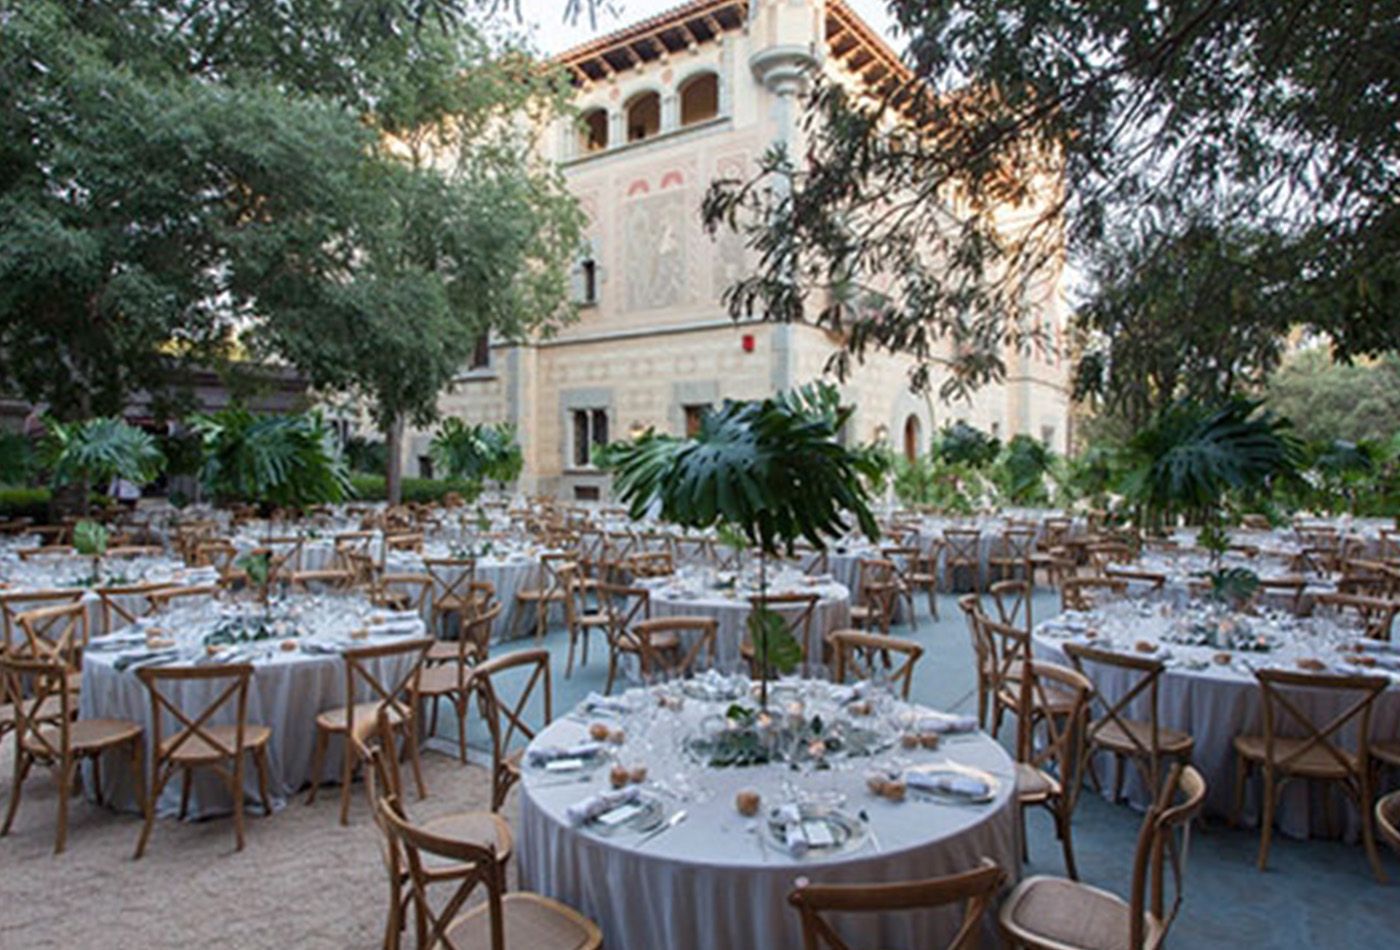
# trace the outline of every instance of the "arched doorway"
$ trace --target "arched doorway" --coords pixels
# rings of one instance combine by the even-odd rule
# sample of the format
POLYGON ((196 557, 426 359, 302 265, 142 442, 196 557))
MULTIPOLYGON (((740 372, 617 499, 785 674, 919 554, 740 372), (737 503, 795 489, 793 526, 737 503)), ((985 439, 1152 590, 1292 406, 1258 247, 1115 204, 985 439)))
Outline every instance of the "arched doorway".
POLYGON ((906 419, 903 432, 903 446, 905 459, 911 462, 916 461, 920 453, 922 424, 917 415, 911 414, 906 419))

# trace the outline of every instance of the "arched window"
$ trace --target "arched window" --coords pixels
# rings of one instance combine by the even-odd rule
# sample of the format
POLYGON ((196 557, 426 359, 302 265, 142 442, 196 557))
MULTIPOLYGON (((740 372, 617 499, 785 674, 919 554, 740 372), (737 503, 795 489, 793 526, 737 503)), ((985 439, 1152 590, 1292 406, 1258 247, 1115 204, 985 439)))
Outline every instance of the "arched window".
POLYGON ((713 118, 719 114, 719 101, 718 76, 713 73, 705 73, 687 80, 680 90, 680 121, 682 126, 686 126, 713 118))
POLYGON ((654 136, 660 131, 660 98, 657 92, 647 92, 634 97, 626 106, 627 125, 627 141, 634 142, 654 136))
POLYGON ((911 414, 907 418, 904 425, 903 440, 903 446, 905 458, 912 462, 916 460, 920 454, 921 434, 921 422, 916 415, 911 414))
POLYGON ((585 113, 580 120, 578 135, 579 154, 586 154, 606 149, 608 144, 608 118, 606 110, 602 108, 597 108, 585 113))

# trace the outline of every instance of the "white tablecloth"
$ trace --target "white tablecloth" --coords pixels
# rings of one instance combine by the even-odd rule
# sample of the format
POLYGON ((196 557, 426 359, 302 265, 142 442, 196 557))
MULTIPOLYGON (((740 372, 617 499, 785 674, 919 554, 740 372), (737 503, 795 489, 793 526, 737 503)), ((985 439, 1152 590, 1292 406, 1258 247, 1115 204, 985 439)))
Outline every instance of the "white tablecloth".
MULTIPOLYGON (((561 784, 556 775, 527 769, 521 794, 516 846, 522 887, 562 900, 598 922, 609 950, 792 948, 801 947, 799 916, 785 901, 800 876, 814 883, 882 883, 948 874, 975 867, 983 856, 992 858, 1015 878, 1020 859, 1010 758, 992 739, 977 734, 950 742, 940 751, 910 753, 908 762, 952 760, 1002 776, 994 801, 978 806, 937 804, 912 798, 898 805, 873 796, 865 788, 864 771, 873 760, 856 759, 841 768, 800 774, 780 765, 715 770, 698 766, 676 751, 627 741, 618 756, 628 766, 647 756, 651 774, 672 782, 677 772, 687 772, 697 792, 685 801, 666 800, 668 811, 686 808, 688 819, 644 845, 630 831, 606 838, 568 824, 566 808, 606 785, 608 768, 600 768, 591 782, 561 784), (781 802, 784 782, 793 782, 805 792, 844 795, 846 813, 867 812, 875 836, 856 850, 829 860, 797 859, 770 841, 761 847, 757 820, 740 817, 733 804, 737 791, 751 787, 763 796, 763 811, 781 802)), ((962 907, 917 913, 846 915, 834 918, 841 933, 854 947, 944 947, 960 923, 962 907)), ((657 733, 681 734, 724 706, 689 701, 681 712, 658 711, 657 733)), ((548 726, 535 743, 561 746, 587 738, 585 723, 568 717, 548 726)))
MULTIPOLYGON (((266 655, 255 660, 248 693, 247 722, 271 727, 269 788, 273 809, 279 808, 310 781, 317 714, 345 706, 345 661, 336 655, 281 652, 274 641, 262 649, 266 655)), ((90 651, 84 658, 79 714, 83 718, 105 717, 133 721, 146 728, 148 773, 151 761, 151 696, 133 669, 119 671, 114 664, 121 651, 90 651)), ((188 814, 195 818, 231 812, 231 802, 222 780, 210 770, 196 770, 188 814)), ((228 679, 163 684, 164 695, 176 697, 183 712, 194 717, 228 685, 228 679)), ((139 811, 128 766, 120 756, 102 768, 103 794, 120 810, 139 811)), ((371 667, 382 683, 389 687, 408 671, 412 661, 399 656, 378 659, 371 667)), ((168 784, 157 806, 162 817, 178 813, 181 781, 177 777, 168 784)), ((337 737, 330 742, 321 781, 338 781, 342 743, 337 737)), ((245 807, 256 808, 260 802, 256 772, 250 755, 245 776, 245 807)), ((209 723, 214 725, 235 723, 236 701, 230 701, 209 723)), ((384 643, 401 638, 375 637, 359 641, 364 645, 384 643)), ((178 724, 168 716, 163 725, 167 738, 178 724)), ((375 699, 365 687, 362 702, 375 699)))

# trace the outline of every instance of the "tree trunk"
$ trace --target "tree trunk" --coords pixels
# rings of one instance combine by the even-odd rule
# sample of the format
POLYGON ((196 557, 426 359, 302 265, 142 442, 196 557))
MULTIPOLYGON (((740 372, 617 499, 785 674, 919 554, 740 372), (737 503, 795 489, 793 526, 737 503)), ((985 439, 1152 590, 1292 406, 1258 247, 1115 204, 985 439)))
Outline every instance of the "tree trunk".
POLYGON ((386 499, 390 505, 402 503, 402 457, 401 453, 404 424, 402 415, 396 415, 383 431, 386 449, 386 499))

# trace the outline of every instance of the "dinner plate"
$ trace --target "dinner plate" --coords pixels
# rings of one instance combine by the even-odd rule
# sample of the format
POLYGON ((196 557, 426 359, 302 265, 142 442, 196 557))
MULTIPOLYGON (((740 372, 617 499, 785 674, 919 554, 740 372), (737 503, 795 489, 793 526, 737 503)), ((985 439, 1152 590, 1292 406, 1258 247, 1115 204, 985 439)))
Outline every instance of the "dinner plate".
POLYGON ((586 825, 593 833, 607 837, 623 833, 644 834, 659 827, 666 820, 666 806, 659 797, 643 794, 634 802, 622 805, 588 821, 586 825))
MULTIPOLYGON (((838 809, 815 803, 807 803, 798 806, 801 830, 818 834, 815 839, 809 837, 805 858, 825 858, 850 852, 860 847, 868 834, 866 824, 858 818, 838 809), (830 838, 829 844, 821 834, 823 830, 830 838)), ((787 838, 787 823, 778 808, 771 808, 765 822, 769 837, 780 848, 791 855, 787 838)))

